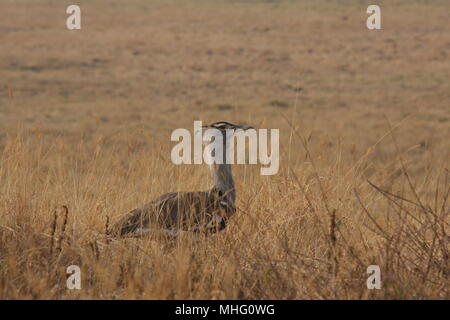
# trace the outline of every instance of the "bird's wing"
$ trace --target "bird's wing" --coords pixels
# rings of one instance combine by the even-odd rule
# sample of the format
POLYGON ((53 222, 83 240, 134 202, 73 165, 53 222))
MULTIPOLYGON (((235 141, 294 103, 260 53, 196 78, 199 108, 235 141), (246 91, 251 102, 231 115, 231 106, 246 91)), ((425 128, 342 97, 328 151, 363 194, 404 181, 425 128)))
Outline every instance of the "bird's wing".
POLYGON ((148 228, 150 223, 157 220, 163 224, 164 218, 163 211, 159 210, 164 206, 163 204, 173 198, 178 194, 175 193, 169 193, 163 195, 152 201, 142 206, 131 211, 125 215, 117 222, 113 228, 111 233, 119 236, 123 236, 128 234, 137 233, 148 228))
POLYGON ((214 232, 225 227, 226 214, 223 213, 229 209, 224 206, 214 193, 207 192, 176 192, 164 194, 151 202, 139 208, 133 210, 123 217, 116 225, 115 230, 115 234, 122 236, 129 234, 138 235, 142 235, 147 233, 152 229, 168 230, 168 232, 177 232, 181 230, 199 231, 214 232))

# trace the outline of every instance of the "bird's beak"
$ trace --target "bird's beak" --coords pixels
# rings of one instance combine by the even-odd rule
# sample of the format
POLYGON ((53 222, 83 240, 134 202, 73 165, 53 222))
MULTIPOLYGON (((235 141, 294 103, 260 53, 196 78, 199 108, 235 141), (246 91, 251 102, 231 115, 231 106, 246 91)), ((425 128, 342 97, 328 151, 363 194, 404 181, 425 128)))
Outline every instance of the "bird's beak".
POLYGON ((236 130, 241 130, 245 131, 250 129, 254 129, 254 127, 247 125, 241 125, 243 126, 238 126, 237 125, 236 130))

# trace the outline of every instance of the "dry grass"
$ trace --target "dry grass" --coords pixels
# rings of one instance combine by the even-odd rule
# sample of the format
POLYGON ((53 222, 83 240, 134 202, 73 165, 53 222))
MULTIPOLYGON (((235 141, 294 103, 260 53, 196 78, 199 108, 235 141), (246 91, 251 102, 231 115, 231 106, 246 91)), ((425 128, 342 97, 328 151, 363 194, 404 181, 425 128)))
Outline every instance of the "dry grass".
POLYGON ((117 1, 93 1, 82 5, 83 19, 81 32, 65 31, 64 8, 56 1, 1 1, 0 26, 0 67, 2 91, 0 101, 0 298, 70 299, 74 298, 173 299, 195 298, 262 299, 450 299, 449 263, 450 121, 449 6, 447 1, 382 1, 383 31, 369 32, 365 27, 365 5, 349 1, 130 1, 125 7, 117 1), (122 214, 164 192, 208 188, 207 169, 199 166, 174 166, 170 161, 170 130, 181 127, 191 128, 193 119, 247 123, 262 128, 280 128, 281 168, 276 176, 260 177, 258 166, 236 166, 234 172, 238 185, 238 212, 223 232, 207 238, 186 234, 175 243, 162 239, 108 239, 106 231, 122 214), (74 263, 82 268, 82 290, 67 290, 65 269, 74 263), (366 267, 372 264, 381 266, 383 286, 381 290, 366 289, 366 267))

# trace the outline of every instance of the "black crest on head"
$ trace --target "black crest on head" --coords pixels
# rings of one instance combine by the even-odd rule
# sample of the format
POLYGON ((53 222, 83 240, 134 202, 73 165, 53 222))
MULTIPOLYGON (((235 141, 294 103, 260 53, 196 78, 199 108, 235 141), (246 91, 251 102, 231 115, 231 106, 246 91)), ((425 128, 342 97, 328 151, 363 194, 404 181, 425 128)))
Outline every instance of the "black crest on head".
POLYGON ((239 129, 243 130, 254 129, 252 126, 244 125, 239 125, 233 124, 229 122, 223 121, 219 121, 206 126, 203 126, 204 129, 211 128, 217 129, 223 131, 227 130, 228 129, 235 130, 239 130, 239 129))
POLYGON ((210 125, 210 127, 215 128, 220 130, 231 129, 235 128, 238 126, 231 123, 223 121, 219 121, 221 122, 216 122, 210 125))

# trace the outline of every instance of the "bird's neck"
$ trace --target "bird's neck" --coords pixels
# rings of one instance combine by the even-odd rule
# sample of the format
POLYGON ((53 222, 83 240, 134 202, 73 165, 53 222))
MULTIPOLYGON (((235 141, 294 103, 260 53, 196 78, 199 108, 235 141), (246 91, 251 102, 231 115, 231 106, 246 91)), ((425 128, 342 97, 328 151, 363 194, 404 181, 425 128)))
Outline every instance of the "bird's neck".
POLYGON ((210 167, 213 179, 213 188, 221 192, 226 198, 234 203, 236 197, 234 180, 232 174, 231 168, 231 164, 211 164, 210 167))

